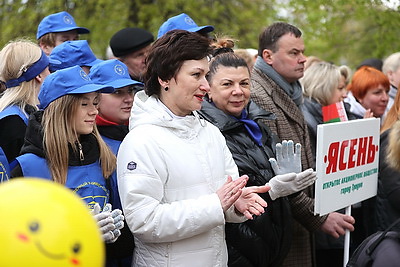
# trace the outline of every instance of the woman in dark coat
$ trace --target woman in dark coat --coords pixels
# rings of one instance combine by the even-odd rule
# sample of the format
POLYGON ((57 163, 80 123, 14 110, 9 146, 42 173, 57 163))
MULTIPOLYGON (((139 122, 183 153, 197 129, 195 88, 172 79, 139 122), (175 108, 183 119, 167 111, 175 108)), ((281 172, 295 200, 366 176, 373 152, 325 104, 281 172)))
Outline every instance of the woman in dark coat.
MULTIPOLYGON (((315 178, 314 171, 308 170, 303 172, 298 168, 298 174, 293 173, 277 175, 269 161, 270 158, 275 158, 275 147, 278 140, 270 131, 267 126, 258 120, 263 119, 274 119, 274 115, 260 108, 249 100, 250 94, 250 73, 245 60, 231 52, 216 55, 211 61, 208 78, 210 89, 208 100, 203 103, 200 113, 204 118, 218 127, 224 136, 228 146, 238 167, 240 175, 246 174, 250 177, 247 186, 263 185, 269 183, 271 190, 261 196, 268 202, 267 212, 253 219, 243 223, 226 225, 226 237, 229 255, 228 266, 280 266, 291 245, 291 215, 288 198, 292 194, 312 184, 315 178)), ((300 166, 300 158, 297 164, 291 162, 292 167, 300 166)), ((229 50, 224 47, 216 50, 229 50)), ((295 172, 293 168, 287 172, 295 172)), ((290 147, 294 143, 288 142, 290 147)))

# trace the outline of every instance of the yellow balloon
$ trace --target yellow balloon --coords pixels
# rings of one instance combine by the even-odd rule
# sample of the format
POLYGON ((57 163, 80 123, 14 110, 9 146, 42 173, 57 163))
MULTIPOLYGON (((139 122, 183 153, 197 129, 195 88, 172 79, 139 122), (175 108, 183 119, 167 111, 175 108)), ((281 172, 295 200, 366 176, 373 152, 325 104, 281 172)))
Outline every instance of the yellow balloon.
POLYGON ((95 221, 86 206, 80 198, 64 186, 47 180, 35 178, 16 178, 0 185, 0 266, 50 266, 65 267, 104 266, 104 244, 101 238, 100 232, 95 221))

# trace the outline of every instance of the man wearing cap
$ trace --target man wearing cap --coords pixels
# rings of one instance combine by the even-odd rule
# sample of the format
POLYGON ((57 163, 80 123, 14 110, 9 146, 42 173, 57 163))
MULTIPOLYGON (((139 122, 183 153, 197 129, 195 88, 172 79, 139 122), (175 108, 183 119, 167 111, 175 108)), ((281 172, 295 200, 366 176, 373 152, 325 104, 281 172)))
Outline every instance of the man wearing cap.
POLYGON ((88 74, 91 67, 104 61, 100 59, 97 59, 90 47, 87 40, 78 40, 76 41, 67 41, 54 48, 49 57, 51 61, 49 67, 50 71, 53 72, 58 70, 63 69, 77 65, 81 67, 88 74))
POLYGON ((154 36, 149 32, 145 30, 140 28, 129 27, 121 30, 115 33, 112 37, 109 44, 113 53, 115 57, 124 63, 128 68, 130 77, 134 80, 143 82, 142 77, 145 70, 145 59, 147 55, 150 45, 154 40, 154 36))
POLYGON ((210 25, 204 26, 198 26, 191 17, 184 13, 182 13, 178 15, 170 18, 166 21, 163 23, 159 29, 157 38, 159 38, 169 31, 177 29, 190 31, 191 32, 197 32, 203 35, 207 36, 210 31, 211 33, 214 29, 214 27, 210 25))
POLYGON ((87 28, 79 27, 77 26, 73 17, 66 11, 61 12, 52 14, 47 16, 39 23, 36 37, 39 45, 44 52, 48 55, 52 52, 53 48, 57 46, 66 41, 79 40, 79 34, 86 34, 90 32, 87 28))

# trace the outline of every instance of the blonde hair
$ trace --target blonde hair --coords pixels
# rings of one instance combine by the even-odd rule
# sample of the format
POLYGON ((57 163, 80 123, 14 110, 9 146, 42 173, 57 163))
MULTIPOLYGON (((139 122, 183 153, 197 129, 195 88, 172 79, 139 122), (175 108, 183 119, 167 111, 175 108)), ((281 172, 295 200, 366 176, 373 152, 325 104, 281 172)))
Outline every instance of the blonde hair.
MULTIPOLYGON (((42 122, 44 134, 43 144, 46 157, 53 180, 58 183, 62 184, 66 183, 68 169, 69 151, 68 145, 70 144, 76 151, 76 143, 79 142, 79 137, 74 127, 74 118, 81 103, 81 95, 65 95, 53 101, 49 105, 44 111, 42 122)), ((99 157, 103 175, 107 179, 116 168, 116 157, 102 139, 95 125, 92 135, 94 135, 99 145, 100 153, 100 159, 99 157)))
POLYGON ((312 56, 308 56, 306 61, 305 64, 305 69, 309 68, 312 65, 319 62, 320 62, 324 61, 319 58, 315 56, 311 55, 312 56))
POLYGON ((386 115, 382 125, 381 128, 381 133, 382 133, 390 128, 399 120, 400 116, 400 92, 399 90, 396 94, 392 107, 389 110, 386 115))
MULTIPOLYGON (((42 53, 39 46, 31 41, 23 39, 12 41, 5 45, 0 52, 0 79, 5 82, 9 80, 19 78, 23 73, 23 72, 40 59, 42 53)), ((23 111, 26 105, 36 106, 39 102, 37 97, 40 85, 34 78, 30 81, 22 82, 22 83, 14 87, 7 88, 0 99, 0 112, 10 105, 18 105, 23 111)))
POLYGON ((351 78, 351 74, 352 74, 351 68, 346 65, 342 65, 338 67, 340 68, 339 69, 341 74, 345 79, 345 85, 347 86, 349 83, 351 78))
POLYGON ((254 57, 246 50, 248 49, 235 49, 234 52, 236 54, 244 59, 249 67, 251 70, 254 65, 255 61, 254 62, 254 57))
POLYGON ((386 153, 386 160, 390 167, 394 168, 398 171, 400 171, 400 121, 396 121, 393 125, 389 134, 389 140, 386 153))
MULTIPOLYGON (((396 52, 387 57, 384 61, 382 67, 382 72, 386 75, 387 75, 389 71, 395 72, 400 66, 400 52, 396 52)), ((397 86, 399 85, 394 85, 397 86)))
POLYGON ((304 96, 311 98, 315 100, 323 106, 329 105, 333 95, 336 89, 338 88, 341 76, 340 71, 338 67, 330 63, 321 61, 314 63, 305 70, 303 78, 300 81, 303 86, 303 92, 304 96))

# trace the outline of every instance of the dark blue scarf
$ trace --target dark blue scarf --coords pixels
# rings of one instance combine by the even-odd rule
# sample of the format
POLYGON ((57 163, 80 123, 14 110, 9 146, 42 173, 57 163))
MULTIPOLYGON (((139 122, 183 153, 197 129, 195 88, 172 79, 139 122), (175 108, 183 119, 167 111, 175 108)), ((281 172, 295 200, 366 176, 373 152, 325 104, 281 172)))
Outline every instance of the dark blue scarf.
POLYGON ((244 123, 244 125, 246 129, 250 135, 253 140, 260 146, 262 146, 262 142, 261 141, 262 137, 262 133, 259 126, 258 125, 254 120, 248 118, 248 114, 246 109, 243 109, 241 116, 239 119, 237 117, 236 119, 244 123))

